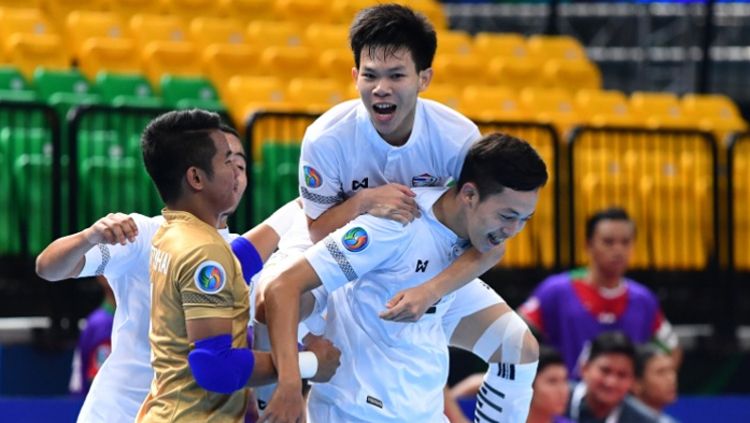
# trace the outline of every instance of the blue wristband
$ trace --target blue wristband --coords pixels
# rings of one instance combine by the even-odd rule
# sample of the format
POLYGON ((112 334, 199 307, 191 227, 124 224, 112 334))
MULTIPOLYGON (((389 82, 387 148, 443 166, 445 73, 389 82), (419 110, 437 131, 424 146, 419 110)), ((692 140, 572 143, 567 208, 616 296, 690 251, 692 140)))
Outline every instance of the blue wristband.
POLYGON ((253 352, 247 348, 231 348, 232 336, 227 334, 200 340, 195 342, 195 349, 188 354, 188 360, 192 374, 199 386, 206 390, 225 394, 229 394, 244 387, 253 372, 255 361, 253 352))
POLYGON ((240 236, 231 242, 231 247, 233 252, 241 264, 244 279, 247 284, 250 284, 252 277, 262 269, 263 263, 257 250, 252 243, 243 237, 240 236))

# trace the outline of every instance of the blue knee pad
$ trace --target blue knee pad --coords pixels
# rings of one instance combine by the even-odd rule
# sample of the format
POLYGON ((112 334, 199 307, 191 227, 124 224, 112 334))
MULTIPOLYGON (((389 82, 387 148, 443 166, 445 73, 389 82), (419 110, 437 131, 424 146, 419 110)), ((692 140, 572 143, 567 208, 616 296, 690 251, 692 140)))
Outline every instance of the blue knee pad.
POLYGON ((192 373, 199 386, 206 390, 226 394, 230 394, 235 391, 244 388, 253 371, 255 359, 251 350, 247 348, 232 348, 231 344, 232 338, 230 334, 226 334, 200 340, 195 342, 195 349, 189 353, 188 360, 192 373))

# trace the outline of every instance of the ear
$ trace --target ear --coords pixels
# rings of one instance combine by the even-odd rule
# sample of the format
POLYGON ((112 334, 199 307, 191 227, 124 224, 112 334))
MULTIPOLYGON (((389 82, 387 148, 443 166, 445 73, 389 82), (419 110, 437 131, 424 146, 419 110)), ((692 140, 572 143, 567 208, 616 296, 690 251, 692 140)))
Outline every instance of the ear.
POLYGON ((192 166, 187 169, 185 176, 185 180, 188 187, 193 191, 200 191, 203 189, 204 181, 204 174, 198 167, 192 166))
POLYGON ((427 89, 432 79, 433 75, 433 69, 430 67, 419 72, 419 92, 422 92, 427 89))
POLYGON ((351 70, 351 72, 352 78, 355 84, 356 84, 358 77, 358 70, 357 68, 353 66, 351 70))
POLYGON ((478 190, 476 186, 473 182, 467 182, 461 186, 460 191, 460 195, 463 202, 470 208, 474 208, 479 202, 479 195, 478 190))

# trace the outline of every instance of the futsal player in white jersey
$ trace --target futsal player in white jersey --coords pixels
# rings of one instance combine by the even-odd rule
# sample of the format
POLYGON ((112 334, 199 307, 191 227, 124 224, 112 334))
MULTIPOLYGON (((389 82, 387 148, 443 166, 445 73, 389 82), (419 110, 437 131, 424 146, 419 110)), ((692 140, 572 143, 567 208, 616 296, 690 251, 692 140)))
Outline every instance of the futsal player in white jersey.
MULTIPOLYGON (((512 237, 521 230, 535 210, 539 190, 547 181, 546 165, 529 143, 506 135, 490 134, 473 145, 467 155, 458 183, 452 187, 417 188, 415 200, 422 216, 405 226, 390 219, 363 214, 305 251, 305 255, 268 284, 265 294, 265 311, 269 324, 274 359, 279 375, 278 387, 261 421, 294 422, 303 416, 303 400, 301 396, 296 343, 297 321, 311 310, 300 310, 300 302, 322 283, 329 293, 325 336, 341 349, 341 366, 329 383, 313 385, 309 399, 308 416, 309 422, 444 422, 442 388, 447 380, 449 335, 444 330, 443 318, 462 294, 461 290, 445 295, 416 323, 389 322, 379 317, 383 303, 398 291, 421 284, 444 270, 470 246, 483 253, 493 248, 499 239, 512 237)), ((536 342, 525 324, 513 322, 517 315, 506 315, 508 320, 500 341, 505 345, 502 358, 485 377, 485 398, 497 412, 477 419, 524 423, 532 393, 530 385, 535 375, 537 354, 529 352, 536 342)), ((497 295, 488 287, 483 287, 485 296, 497 295)))
MULTIPOLYGON (((102 217, 88 229, 52 242, 37 258, 37 272, 41 277, 53 281, 70 278, 104 275, 112 288, 116 299, 111 353, 95 378, 78 417, 78 422, 132 422, 148 392, 153 376, 148 335, 150 302, 149 261, 152 237, 164 221, 163 216, 149 217, 134 213, 128 215, 117 213, 102 217)), ((286 231, 292 214, 300 208, 295 204, 289 204, 244 235, 256 248, 262 260, 266 260, 275 249, 280 235, 286 231)), ((232 152, 233 161, 240 171, 235 206, 239 204, 247 184, 244 148, 236 132, 228 127, 222 126, 232 152)), ((240 235, 229 233, 225 220, 219 232, 228 243, 240 235)))

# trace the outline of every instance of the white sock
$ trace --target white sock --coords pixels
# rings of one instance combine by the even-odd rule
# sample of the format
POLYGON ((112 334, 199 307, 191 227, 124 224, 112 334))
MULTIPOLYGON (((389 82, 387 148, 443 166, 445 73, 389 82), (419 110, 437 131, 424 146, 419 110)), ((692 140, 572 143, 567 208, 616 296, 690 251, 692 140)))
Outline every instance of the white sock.
POLYGON ((478 393, 474 421, 481 423, 526 423, 533 392, 532 386, 536 373, 538 361, 532 363, 524 364, 490 363, 488 370, 478 393))

